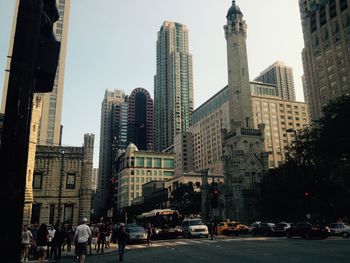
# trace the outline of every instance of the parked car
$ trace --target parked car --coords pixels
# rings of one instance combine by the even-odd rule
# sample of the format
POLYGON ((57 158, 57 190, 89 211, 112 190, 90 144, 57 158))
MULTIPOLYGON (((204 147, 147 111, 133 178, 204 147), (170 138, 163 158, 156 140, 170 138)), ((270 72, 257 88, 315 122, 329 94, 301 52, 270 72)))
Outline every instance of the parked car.
POLYGON ((248 225, 248 232, 251 233, 251 232, 254 228, 262 223, 261 221, 256 221, 251 224, 250 225, 249 227, 248 225))
POLYGON ((198 218, 194 219, 184 219, 182 223, 182 230, 184 237, 200 237, 202 236, 207 237, 209 236, 208 227, 203 223, 202 219, 198 218))
POLYGON ((147 233, 145 229, 141 226, 134 224, 129 224, 131 225, 126 225, 126 232, 129 233, 128 241, 129 243, 138 242, 146 242, 147 240, 147 233))
POLYGON ((327 226, 317 225, 313 225, 309 223, 305 222, 301 222, 303 223, 292 224, 292 226, 286 231, 286 235, 288 238, 297 237, 301 237, 306 239, 315 238, 315 237, 320 238, 326 238, 330 235, 330 231, 328 227, 327 226))
POLYGON ((220 235, 225 234, 227 232, 228 226, 228 222, 219 222, 216 227, 217 234, 220 235))
POLYGON ((279 224, 278 222, 274 228, 274 235, 277 236, 284 236, 286 235, 286 231, 291 227, 291 223, 284 222, 280 222, 279 224))
POLYGON ((349 237, 350 237, 350 226, 343 223, 332 223, 328 225, 328 226, 330 230, 330 234, 336 236, 343 236, 344 238, 349 237))
POLYGON ((273 235, 274 231, 275 225, 274 223, 261 223, 257 225, 251 230, 251 234, 254 236, 261 235, 265 236, 269 236, 273 235))
POLYGON ((247 234, 248 232, 248 226, 243 224, 239 222, 229 222, 227 223, 227 227, 224 231, 223 234, 227 235, 232 234, 236 235, 243 234, 247 234))

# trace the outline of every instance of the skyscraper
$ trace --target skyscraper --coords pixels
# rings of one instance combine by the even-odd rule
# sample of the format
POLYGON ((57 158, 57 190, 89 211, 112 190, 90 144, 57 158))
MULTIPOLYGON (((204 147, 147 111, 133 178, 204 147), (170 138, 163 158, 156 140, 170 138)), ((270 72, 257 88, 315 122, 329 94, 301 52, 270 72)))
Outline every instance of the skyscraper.
POLYGON ((345 94, 349 94, 350 90, 350 0, 299 0, 299 3, 304 41, 304 48, 302 52, 304 75, 303 83, 305 96, 308 103, 312 120, 318 120, 322 115, 322 107, 326 105, 329 101, 337 97, 345 94))
MULTIPOLYGON (((38 144, 45 145, 58 145, 60 141, 61 125, 62 101, 63 97, 64 77, 65 63, 67 42, 68 30, 68 23, 70 8, 70 0, 56 0, 57 5, 60 17, 58 21, 54 25, 54 32, 57 40, 61 42, 61 46, 58 66, 54 83, 53 92, 42 94, 43 100, 42 113, 39 126, 38 139, 38 144)), ((12 49, 16 23, 19 0, 17 0, 15 4, 15 8, 13 24, 10 40, 9 55, 7 63, 7 68, 10 68, 12 49)), ((1 108, 1 112, 5 111, 9 75, 6 71, 3 91, 1 108)))
POLYGON ((158 33, 157 44, 157 65, 156 74, 154 78, 154 106, 155 140, 155 147, 156 151, 161 151, 173 146, 175 135, 180 132, 186 131, 190 124, 190 115, 193 110, 193 89, 192 56, 189 52, 188 47, 188 31, 186 26, 179 23, 165 21, 158 33))
POLYGON ((100 140, 99 163, 99 170, 98 185, 95 200, 94 208, 96 215, 102 215, 106 210, 106 205, 112 202, 111 198, 112 188, 110 181, 112 177, 113 149, 116 140, 120 140, 127 137, 127 135, 121 132, 118 136, 115 131, 116 130, 123 126, 119 120, 123 115, 126 122, 127 120, 127 116, 125 107, 125 95, 123 91, 119 90, 110 91, 106 90, 104 98, 102 102, 101 111, 100 140))
POLYGON ((259 76, 255 78, 255 81, 259 81, 265 83, 272 84, 277 86, 278 94, 279 97, 285 100, 295 100, 295 91, 294 82, 293 71, 292 67, 284 65, 285 62, 277 61, 262 72, 261 72, 259 76))
POLYGON ((153 101, 148 91, 142 88, 135 88, 132 92, 128 99, 128 142, 131 142, 135 144, 139 150, 152 150, 154 144, 153 113, 153 101))

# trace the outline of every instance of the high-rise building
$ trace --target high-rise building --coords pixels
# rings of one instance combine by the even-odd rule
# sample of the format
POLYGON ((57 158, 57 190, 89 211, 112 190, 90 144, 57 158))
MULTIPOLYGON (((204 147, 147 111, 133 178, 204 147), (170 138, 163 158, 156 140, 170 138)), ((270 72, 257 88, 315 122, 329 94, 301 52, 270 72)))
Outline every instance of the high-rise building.
POLYGON ((132 92, 128 99, 128 142, 131 142, 135 144, 139 150, 152 150, 154 142, 153 117, 153 101, 148 91, 142 88, 135 88, 132 92))
MULTIPOLYGON (((94 203, 94 210, 97 215, 101 215, 106 211, 108 200, 111 204, 111 197, 112 189, 111 180, 112 176, 113 152, 114 143, 118 140, 126 139, 128 135, 121 132, 117 135, 113 128, 113 125, 116 131, 123 126, 123 122, 118 121, 124 116, 125 122, 127 122, 127 109, 125 109, 125 95, 123 91, 119 90, 110 91, 106 90, 104 98, 102 102, 101 111, 100 141, 99 162, 99 170, 98 185, 94 203)), ((123 144, 121 140, 119 144, 123 144)))
POLYGON ((350 0, 299 0, 299 3, 304 41, 304 48, 302 52, 304 75, 304 93, 306 96, 306 100, 309 104, 311 117, 312 120, 318 120, 322 115, 322 108, 331 100, 337 97, 345 94, 349 94, 350 90, 350 0))
POLYGON ((259 74, 259 76, 255 78, 255 81, 276 85, 277 86, 278 96, 283 99, 288 100, 295 100, 295 93, 294 80, 293 71, 292 67, 284 65, 285 62, 277 61, 259 74))
MULTIPOLYGON (((59 59, 59 63, 57 68, 56 75, 52 92, 42 94, 43 99, 42 112, 39 126, 38 137, 38 144, 43 145, 59 145, 61 134, 61 120, 62 106, 64 82, 64 77, 66 54, 68 30, 68 23, 70 8, 70 0, 56 0, 58 10, 60 16, 58 21, 54 25, 54 32, 57 40, 61 42, 61 46, 59 59)), ((10 68, 12 50, 17 18, 17 12, 19 0, 17 0, 15 6, 14 19, 10 41, 9 54, 7 64, 7 68, 10 68)), ((1 108, 1 112, 5 111, 7 93, 9 77, 9 73, 6 71, 3 91, 1 108)))
POLYGON ((154 78, 154 106, 155 140, 155 150, 161 151, 173 146, 175 134, 187 131, 190 124, 190 115, 193 110, 193 89, 192 56, 189 52, 188 47, 188 30, 186 26, 179 23, 165 21, 158 33, 157 44, 157 65, 156 74, 154 78))

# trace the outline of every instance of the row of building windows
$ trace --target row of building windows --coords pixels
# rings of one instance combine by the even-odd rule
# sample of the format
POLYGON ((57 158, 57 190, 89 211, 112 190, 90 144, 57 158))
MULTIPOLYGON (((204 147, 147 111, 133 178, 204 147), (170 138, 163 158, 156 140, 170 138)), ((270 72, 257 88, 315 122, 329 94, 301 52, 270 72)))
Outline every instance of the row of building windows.
MULTIPOLYGON (((65 189, 75 189, 76 187, 76 174, 74 173, 66 173, 64 177, 63 175, 62 181, 65 177, 65 189)), ((35 172, 33 176, 33 189, 42 189, 43 183, 43 179, 44 177, 42 172, 35 172)))

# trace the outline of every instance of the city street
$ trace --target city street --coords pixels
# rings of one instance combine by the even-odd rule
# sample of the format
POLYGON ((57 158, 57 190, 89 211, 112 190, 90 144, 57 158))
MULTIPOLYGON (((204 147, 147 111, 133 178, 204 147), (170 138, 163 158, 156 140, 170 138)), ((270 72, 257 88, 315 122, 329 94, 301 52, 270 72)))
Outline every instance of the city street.
MULTIPOLYGON (((137 244, 128 246, 124 261, 144 263, 150 262, 154 263, 163 262, 169 263, 174 262, 178 263, 197 262, 213 262, 217 263, 232 262, 246 263, 257 262, 270 262, 283 263, 294 262, 317 263, 346 263, 350 262, 350 239, 335 238, 331 238, 324 240, 312 240, 259 237, 255 238, 247 237, 242 238, 235 238, 221 239, 212 241, 208 239, 182 239, 162 241, 156 241, 150 248, 143 244, 137 244)), ((87 257, 86 263, 105 262, 118 262, 116 253, 87 257)), ((72 262, 72 258, 65 258, 61 263, 72 262)))

